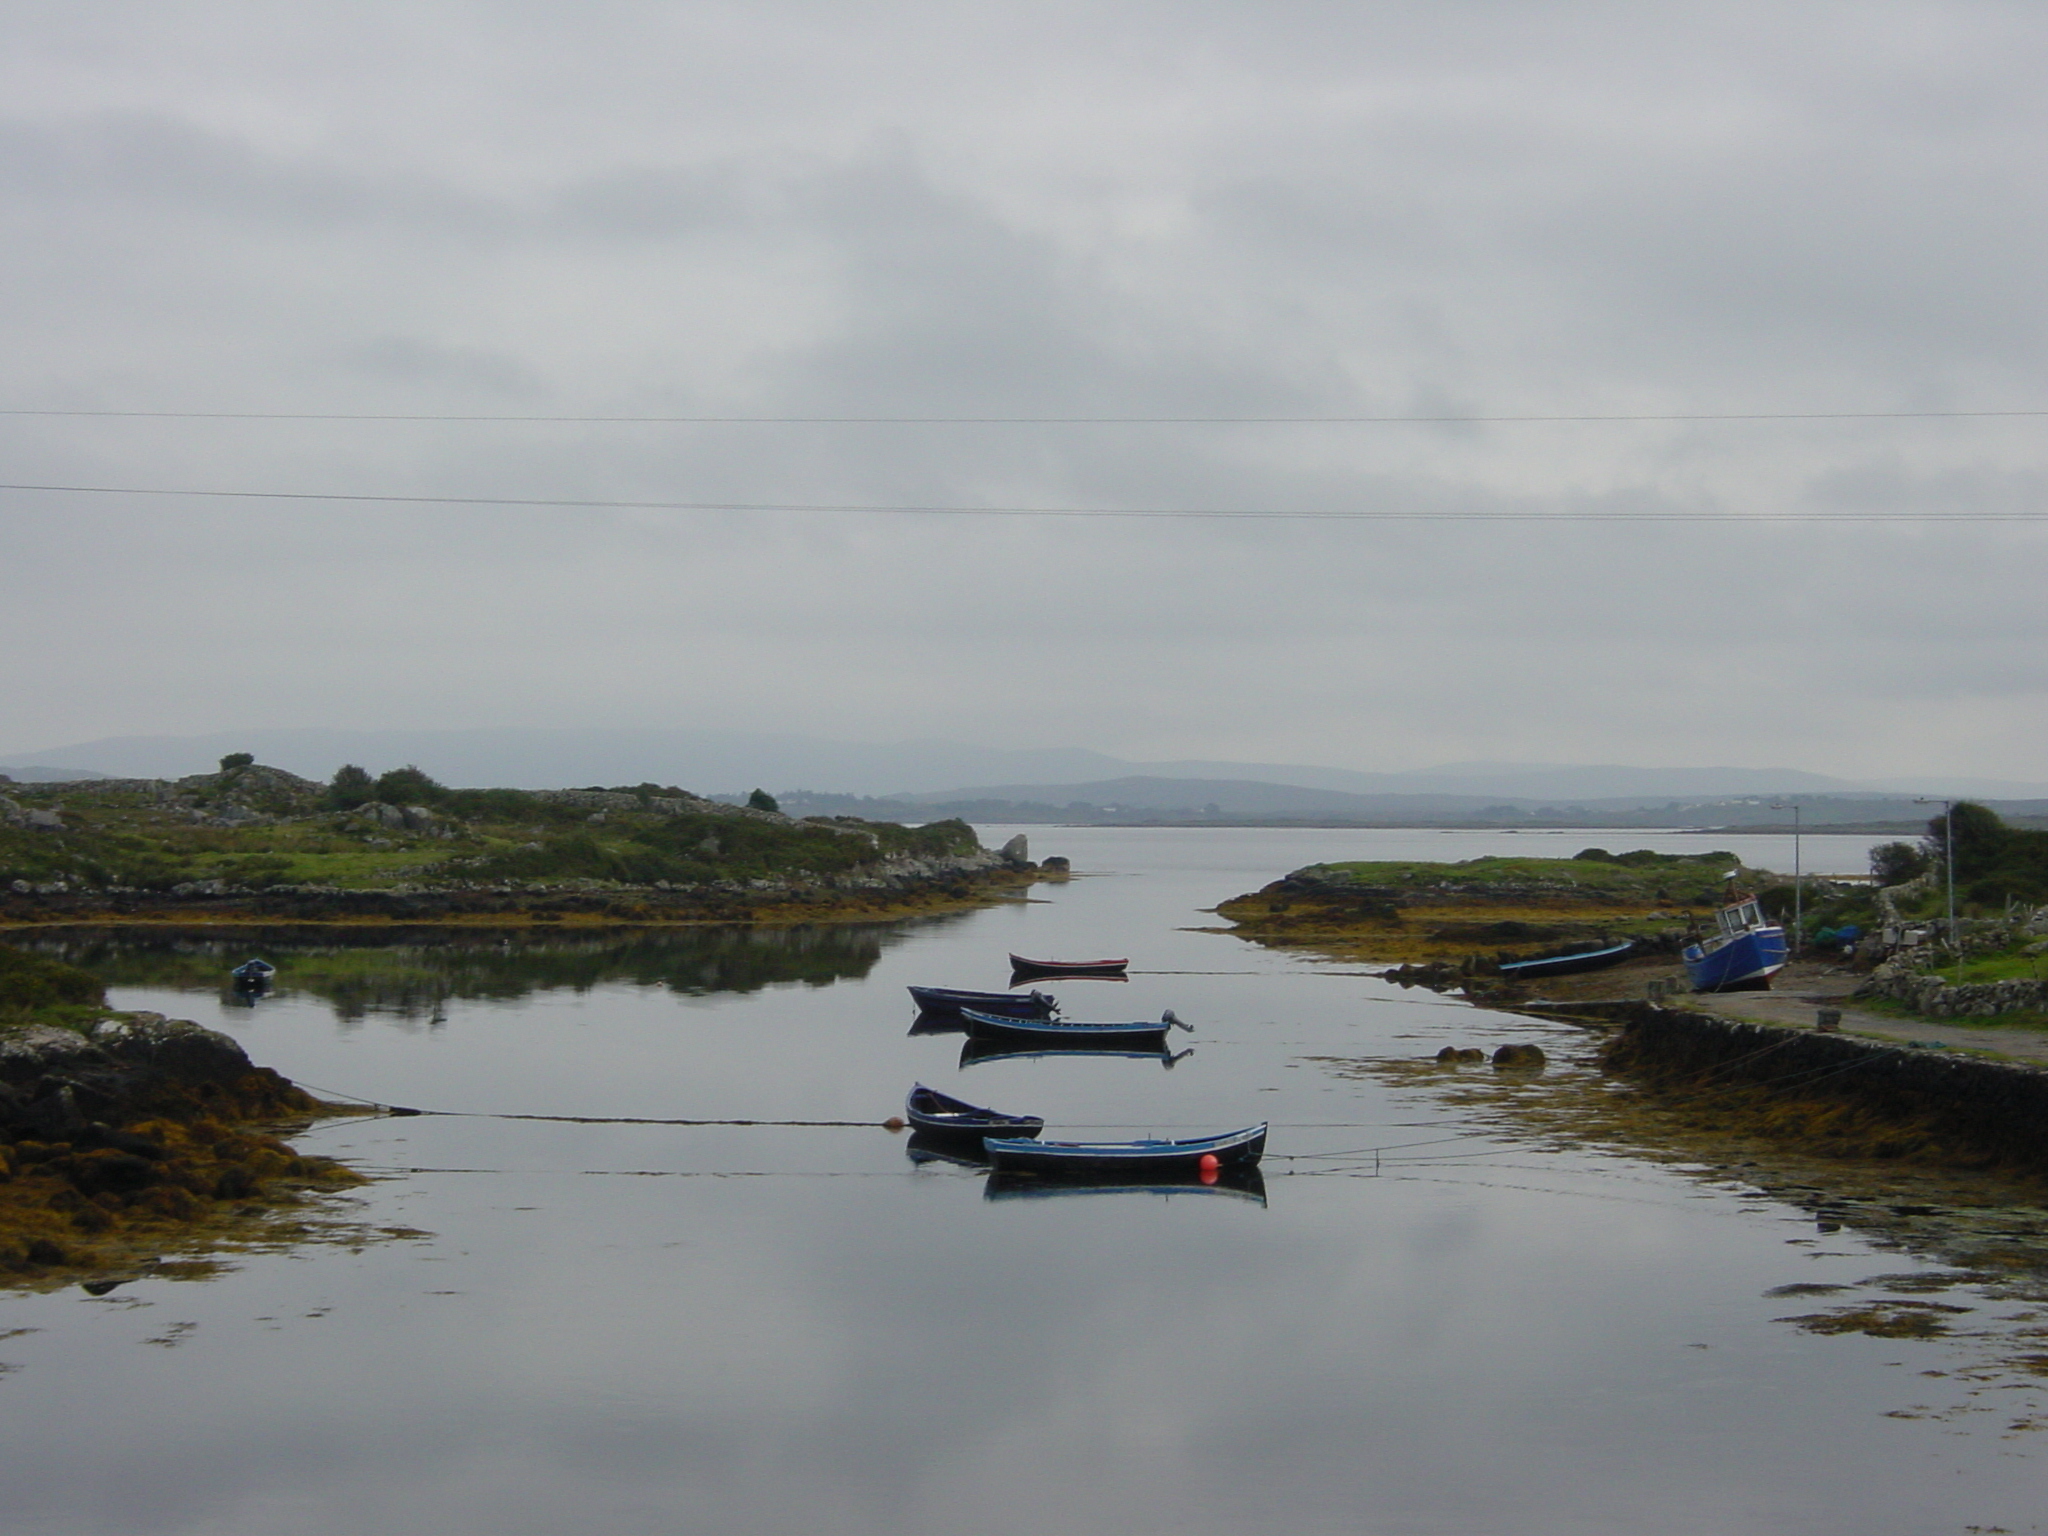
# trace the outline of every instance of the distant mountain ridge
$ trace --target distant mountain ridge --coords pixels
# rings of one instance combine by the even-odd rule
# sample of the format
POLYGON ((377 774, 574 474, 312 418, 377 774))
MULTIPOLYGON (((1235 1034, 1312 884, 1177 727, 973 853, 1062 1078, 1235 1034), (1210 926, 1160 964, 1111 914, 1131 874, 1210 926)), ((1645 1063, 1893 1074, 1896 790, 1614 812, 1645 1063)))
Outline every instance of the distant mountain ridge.
MULTIPOLYGON (((1449 797, 1486 802, 1684 801, 1750 795, 1930 794, 2017 799, 2048 798, 2048 785, 1965 777, 1857 782, 1799 770, 1720 766, 1675 768, 1468 762, 1392 773, 1304 765, 1197 760, 1138 762, 1072 747, 1006 748, 940 740, 864 744, 791 734, 656 727, 631 729, 491 728, 448 730, 357 730, 263 727, 190 736, 130 736, 9 753, 13 760, 51 769, 167 779, 213 769, 220 756, 240 750, 303 776, 325 779, 343 762, 359 763, 374 773, 413 762, 446 784, 532 788, 659 782, 715 795, 765 788, 779 795, 807 790, 859 796, 909 796, 921 802, 1029 798, 1065 803, 1132 780, 1212 783, 1208 799, 1241 794, 1245 784, 1349 796, 1449 797)), ((1314 815, 1310 802, 1279 798, 1314 815)))

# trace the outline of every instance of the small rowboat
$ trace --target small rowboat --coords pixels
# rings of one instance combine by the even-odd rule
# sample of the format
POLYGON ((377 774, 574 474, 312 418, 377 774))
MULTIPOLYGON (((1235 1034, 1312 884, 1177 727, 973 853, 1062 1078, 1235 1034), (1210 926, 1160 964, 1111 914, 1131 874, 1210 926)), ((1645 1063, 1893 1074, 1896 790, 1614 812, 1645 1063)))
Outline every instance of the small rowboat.
POLYGON ((972 1009, 983 1014, 1021 1018, 1048 1018, 1057 1012, 1058 1005, 1052 997, 1034 990, 1025 995, 930 987, 910 986, 906 989, 924 1012, 959 1015, 965 1009, 972 1009))
POLYGON ((1034 960, 1011 953, 1010 958, 1013 973, 1019 976, 1121 978, 1129 965, 1128 959, 1110 959, 1083 961, 1034 960))
POLYGON ((1163 1048, 1167 1032, 1171 1027, 1193 1030, 1168 1009, 1159 1022, 1103 1023, 1005 1017, 965 1008, 960 1011, 971 1036, 979 1040, 1013 1043, 1033 1042, 1041 1046, 1062 1042, 1133 1046, 1140 1048, 1163 1048))
POLYGON ((1608 946, 1500 963, 1498 969, 1504 977, 1522 979, 1568 975, 1594 971, 1619 963, 1635 950, 1635 941, 1631 939, 1608 946))
POLYGON ((978 1146, 981 1137, 1035 1138, 1045 1126, 1042 1117, 1013 1115, 961 1101, 917 1083, 906 1098, 905 1115, 916 1134, 953 1140, 972 1138, 978 1146))
POLYGON ((1255 1167, 1263 1153, 1268 1127, 1262 1123, 1245 1129, 1203 1137, 1176 1139, 1146 1139, 1123 1142, 1072 1142, 990 1137, 983 1142, 992 1166, 999 1173, 1025 1173, 1045 1178, 1146 1183, 1181 1181, 1213 1183, 1229 1171, 1255 1167))
POLYGON ((242 988, 256 988, 266 985, 275 974, 276 966, 259 958, 251 958, 231 970, 230 975, 235 985, 242 988))

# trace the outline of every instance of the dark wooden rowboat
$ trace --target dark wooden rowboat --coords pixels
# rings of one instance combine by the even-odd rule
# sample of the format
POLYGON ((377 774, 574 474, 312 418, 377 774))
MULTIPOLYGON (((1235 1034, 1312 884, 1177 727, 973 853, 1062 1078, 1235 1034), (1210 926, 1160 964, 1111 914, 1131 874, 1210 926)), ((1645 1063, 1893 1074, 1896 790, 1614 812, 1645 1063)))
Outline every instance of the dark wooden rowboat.
POLYGON ((274 965, 259 958, 252 958, 231 969, 230 975, 232 979, 240 983, 252 983, 266 981, 273 977, 276 969, 274 965))
POLYGON ((1498 969, 1504 977, 1520 979, 1569 975, 1598 970, 1619 963, 1635 950, 1635 940, 1630 939, 1608 946, 1500 963, 1498 969))
POLYGON ((908 990, 923 1012, 956 1015, 969 1008, 984 1014, 1022 1018, 1048 1018, 1057 1012, 1058 1005, 1052 997, 1034 990, 1026 994, 1002 993, 931 987, 909 986, 908 990))
POLYGON ((1012 1115, 957 1099, 917 1083, 905 1099, 905 1115, 915 1133, 956 1141, 972 1138, 977 1150, 982 1137, 1035 1138, 1045 1126, 1042 1117, 1012 1115))
POLYGON ((1159 1022, 1104 1023, 1006 1017, 964 1007, 960 1012, 970 1035, 977 1039, 1015 1044, 1024 1043, 1048 1044, 1082 1042, 1142 1048, 1163 1048, 1168 1029, 1175 1027, 1192 1030, 1168 1010, 1159 1022))
POLYGON ((1071 977, 1121 978, 1129 965, 1128 959, 1109 959, 1086 961, 1034 960, 1011 953, 1010 958, 1013 974, 1020 977, 1071 977))
POLYGON ((1030 1174, 1042 1178, 1141 1183, 1218 1181, 1228 1171, 1255 1166, 1262 1156, 1267 1135, 1267 1123, 1205 1137, 1170 1139, 1151 1138, 1124 1142, 1072 1142, 990 1137, 983 1144, 993 1168, 999 1173, 1030 1174))

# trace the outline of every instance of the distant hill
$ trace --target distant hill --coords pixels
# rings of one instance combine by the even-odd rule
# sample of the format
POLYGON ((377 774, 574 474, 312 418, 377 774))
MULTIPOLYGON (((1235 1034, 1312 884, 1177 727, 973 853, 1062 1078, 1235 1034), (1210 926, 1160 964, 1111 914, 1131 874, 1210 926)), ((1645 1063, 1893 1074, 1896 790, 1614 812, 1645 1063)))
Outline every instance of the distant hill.
MULTIPOLYGON (((1439 794, 1353 795, 1241 780, 1184 780, 1137 776, 1075 785, 1005 785, 891 797, 853 797, 793 791, 780 796, 784 809, 798 815, 858 815, 872 819, 955 817, 981 823, 1177 824, 1294 823, 1298 824, 1642 827, 1667 826, 1792 828, 1791 799, 1767 796, 1692 798, 1636 797, 1536 799, 1439 794)), ((1938 808, 1910 797, 1863 794, 1817 795, 1792 790, 1805 829, 1920 828, 1938 808)), ((1985 802, 2015 825, 2048 823, 2048 799, 1990 800, 1985 802)))
POLYGON ((192 736, 132 736, 10 752, 14 760, 40 765, 12 775, 176 777, 213 770, 222 755, 240 750, 309 778, 324 780, 349 761, 376 773, 414 763, 443 783, 539 788, 655 781, 710 795, 739 794, 758 786, 781 796, 807 789, 829 797, 915 796, 922 803, 991 799, 1029 800, 1054 806, 1102 798, 1163 808, 1214 803, 1230 814, 1425 815, 1466 806, 1682 802, 1824 795, 1958 795, 2005 800, 2048 798, 2048 786, 1973 778, 1856 782, 1794 769, 1719 766, 1662 768, 1469 762, 1398 772, 1372 772, 1310 765, 1191 760, 1140 763, 1073 747, 1010 748, 934 739, 867 744, 788 734, 651 727, 636 729, 503 728, 458 730, 249 729, 192 736), (1330 794, 1335 800, 1257 799, 1245 785, 1330 794), (1189 785, 1170 806, 1136 781, 1189 785))
POLYGON ((42 765, 9 766, 0 764, 0 776, 20 783, 81 781, 110 777, 104 770, 42 765))

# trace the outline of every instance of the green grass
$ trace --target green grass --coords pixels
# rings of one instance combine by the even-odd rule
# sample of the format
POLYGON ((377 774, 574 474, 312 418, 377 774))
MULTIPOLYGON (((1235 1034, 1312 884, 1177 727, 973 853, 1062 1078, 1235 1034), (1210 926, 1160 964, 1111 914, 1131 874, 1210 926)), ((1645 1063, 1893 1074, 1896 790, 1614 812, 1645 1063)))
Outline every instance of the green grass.
POLYGON ((612 810, 594 822, 588 810, 516 790, 433 790, 436 820, 429 830, 389 829, 354 811, 333 809, 317 788, 262 787, 262 809, 283 819, 259 827, 194 824, 237 800, 232 775, 221 782, 167 801, 133 793, 101 793, 73 786, 34 792, 1 785, 0 790, 25 806, 60 809, 66 827, 59 833, 0 825, 0 887, 19 880, 38 887, 60 882, 73 891, 121 887, 162 892, 183 884, 214 881, 255 891, 282 884, 372 891, 396 886, 594 884, 695 886, 762 879, 805 880, 848 873, 891 856, 927 857, 968 853, 979 847, 971 828, 957 820, 914 828, 888 823, 790 822, 688 807, 671 815, 640 795, 640 809, 612 810))
POLYGON ((1455 863, 1412 861, 1356 862, 1312 865, 1294 872, 1293 878, 1340 884, 1412 898, 1439 891, 1450 897, 1482 892, 1503 893, 1520 891, 1549 896, 1577 895, 1596 900, 1704 906, 1718 905, 1725 887, 1721 877, 1737 864, 1725 851, 1696 855, 1660 855, 1636 852, 1613 859, 1514 857, 1483 857, 1455 863))
POLYGON ((1936 967, 1947 980, 1967 984, 2019 979, 2034 980, 2048 980, 2048 955, 2029 955, 2014 950, 1992 955, 1966 956, 1959 966, 1953 964, 1936 967))

